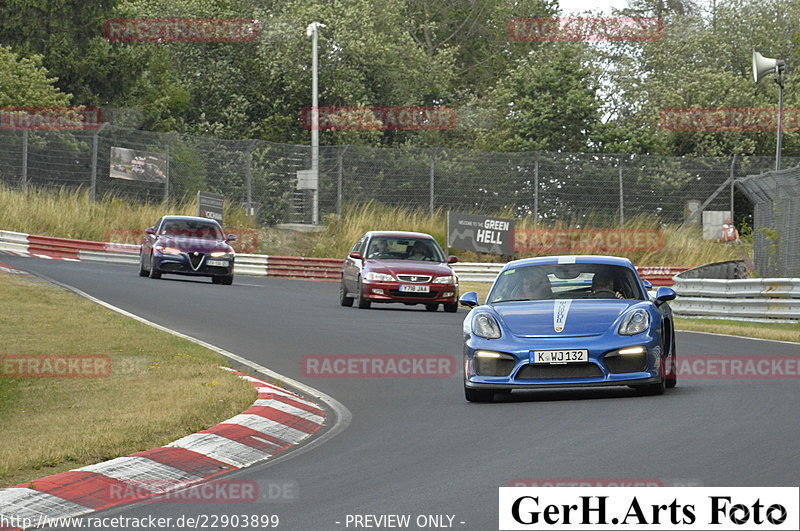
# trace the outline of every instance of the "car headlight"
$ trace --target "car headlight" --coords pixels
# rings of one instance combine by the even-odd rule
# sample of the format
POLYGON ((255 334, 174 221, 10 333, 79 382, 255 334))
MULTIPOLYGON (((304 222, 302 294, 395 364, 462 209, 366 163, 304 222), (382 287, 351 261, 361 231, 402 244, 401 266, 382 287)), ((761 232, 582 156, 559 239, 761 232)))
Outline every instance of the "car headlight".
POLYGON ((441 276, 434 279, 432 283, 437 284, 455 284, 455 277, 452 275, 448 275, 444 276, 441 276))
POLYGON ((622 335, 632 335, 642 333, 649 329, 650 323, 650 315, 645 309, 637 309, 628 313, 623 319, 617 332, 622 335))
POLYGON ((491 315, 487 313, 479 313, 472 319, 472 332, 477 336, 489 339, 501 338, 501 331, 496 319, 491 315))
POLYGON ((370 281, 379 281, 386 282, 395 281, 395 278, 391 274, 372 272, 370 272, 365 275, 365 280, 370 281))
POLYGON ((210 256, 214 258, 232 258, 233 254, 233 253, 226 252, 222 251, 217 251, 219 252, 214 252, 210 253, 210 256))
POLYGON ((178 255, 182 252, 178 249, 170 247, 159 246, 155 246, 154 249, 158 252, 159 252, 163 254, 178 255))

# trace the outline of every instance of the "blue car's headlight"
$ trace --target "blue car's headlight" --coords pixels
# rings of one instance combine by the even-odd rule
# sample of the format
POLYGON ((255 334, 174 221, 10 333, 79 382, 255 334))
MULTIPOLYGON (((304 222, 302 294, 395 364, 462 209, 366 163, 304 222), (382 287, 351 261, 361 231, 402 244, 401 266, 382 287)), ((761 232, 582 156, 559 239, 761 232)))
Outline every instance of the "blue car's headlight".
POLYGON ((501 331, 496 319, 491 314, 485 313, 479 313, 473 317, 472 324, 472 332, 478 336, 489 339, 501 338, 501 331))
POLYGON ((619 327, 618 332, 621 335, 634 335, 644 332, 650 328, 650 315, 645 309, 637 309, 628 313, 623 319, 619 327))

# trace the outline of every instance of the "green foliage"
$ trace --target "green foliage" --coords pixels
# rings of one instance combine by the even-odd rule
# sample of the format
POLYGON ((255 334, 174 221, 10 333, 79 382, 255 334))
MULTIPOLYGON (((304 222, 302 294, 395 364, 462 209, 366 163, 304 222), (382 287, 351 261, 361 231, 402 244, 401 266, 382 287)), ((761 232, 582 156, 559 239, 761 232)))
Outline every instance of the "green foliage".
POLYGON ((48 76, 48 72, 42 65, 42 58, 39 54, 28 57, 20 57, 10 48, 0 45, 0 107, 15 106, 65 106, 69 104, 71 95, 60 92, 54 85, 57 80, 48 76))

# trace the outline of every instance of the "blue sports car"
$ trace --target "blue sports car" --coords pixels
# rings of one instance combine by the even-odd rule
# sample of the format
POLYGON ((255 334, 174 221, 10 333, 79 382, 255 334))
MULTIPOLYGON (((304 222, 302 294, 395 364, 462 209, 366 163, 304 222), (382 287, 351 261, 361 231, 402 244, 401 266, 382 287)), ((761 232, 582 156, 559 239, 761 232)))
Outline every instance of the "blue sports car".
POLYGON ((509 393, 514 389, 529 389, 561 387, 630 386, 649 394, 662 394, 666 388, 676 386, 676 355, 672 314, 667 302, 677 296, 671 288, 660 286, 653 297, 649 293, 650 283, 642 280, 629 259, 604 256, 555 256, 519 260, 508 263, 497 276, 484 305, 479 305, 476 292, 465 293, 460 299, 461 304, 472 308, 464 322, 464 385, 466 400, 473 402, 492 401, 495 394, 509 393))

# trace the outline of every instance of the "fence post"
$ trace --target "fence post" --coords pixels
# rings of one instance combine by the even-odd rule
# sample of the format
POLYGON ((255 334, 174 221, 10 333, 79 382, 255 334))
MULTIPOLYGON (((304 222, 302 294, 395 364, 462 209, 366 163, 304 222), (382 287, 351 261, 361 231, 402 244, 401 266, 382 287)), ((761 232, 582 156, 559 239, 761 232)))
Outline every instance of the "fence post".
POLYGON ((247 141, 247 144, 245 150, 245 161, 246 165, 245 170, 246 196, 246 212, 248 216, 252 214, 252 152, 255 140, 247 141))
POLYGON ((735 223, 734 210, 734 200, 735 180, 734 175, 736 159, 736 154, 734 154, 732 158, 730 169, 730 216, 732 223, 735 223))
POLYGON ((166 163, 165 168, 165 175, 164 194, 163 201, 166 205, 169 199, 169 192, 170 170, 171 161, 170 158, 170 145, 174 137, 179 133, 173 132, 168 138, 166 143, 165 150, 165 159, 166 163))
POLYGON ((97 162, 98 150, 99 136, 102 131, 109 123, 105 122, 93 133, 92 157, 91 166, 91 200, 96 201, 96 193, 97 183, 96 179, 97 171, 97 162))
POLYGON ((620 223, 621 229, 624 225, 624 191, 623 187, 622 164, 621 158, 618 163, 619 194, 620 223))
POLYGON ((28 129, 23 129, 22 161, 22 167, 21 184, 23 190, 27 190, 28 159, 28 129))
POLYGON ((346 152, 350 146, 348 143, 338 154, 337 188, 336 211, 337 216, 341 217, 342 213, 343 199, 343 157, 346 152))
POLYGON ((434 187, 435 165, 435 157, 436 151, 435 149, 431 152, 430 161, 430 168, 429 191, 429 213, 432 218, 434 214, 434 194, 435 192, 434 187))
POLYGON ((535 159, 534 172, 534 225, 538 224, 539 198, 539 162, 540 152, 536 151, 535 159))

